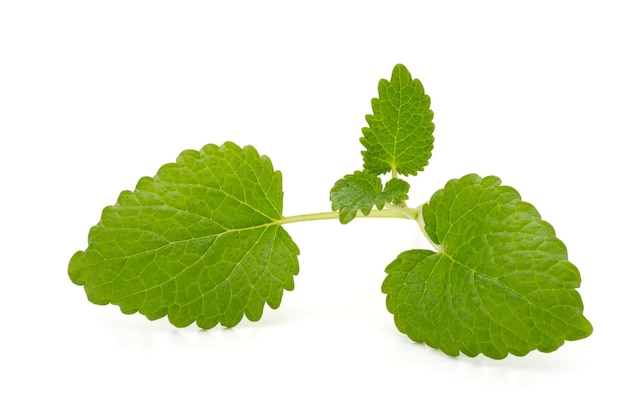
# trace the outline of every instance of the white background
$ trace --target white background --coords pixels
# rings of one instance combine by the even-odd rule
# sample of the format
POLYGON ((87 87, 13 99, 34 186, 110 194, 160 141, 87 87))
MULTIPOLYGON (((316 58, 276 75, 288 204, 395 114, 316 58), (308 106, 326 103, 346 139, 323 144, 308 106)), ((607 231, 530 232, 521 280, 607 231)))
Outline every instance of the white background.
POLYGON ((624 415, 624 275, 623 261, 624 211, 620 195, 624 187, 626 15, 619 1, 500 1, 220 2, 117 1, 5 1, 0 4, 0 86, 1 270, 0 415, 119 415, 478 415, 624 415), (358 220, 345 227, 333 222, 286 225, 302 252, 295 291, 286 293, 278 310, 267 309, 260 323, 243 322, 234 329, 176 329, 163 320, 152 322, 139 315, 125 316, 114 306, 93 306, 67 276, 67 263, 73 252, 86 248, 88 229, 98 222, 102 207, 114 203, 120 190, 133 189, 137 180, 173 160, 182 150, 227 141, 253 145, 284 173, 285 215, 329 210, 328 191, 336 179, 361 167, 359 136, 380 78, 389 78, 394 65, 401 62, 424 84, 435 113, 435 148, 429 167, 412 181, 410 204, 419 205, 448 180, 472 172, 498 175, 538 208, 568 247, 570 259, 581 270, 585 314, 596 328, 589 339, 568 343, 552 354, 537 353, 495 361, 484 358, 451 357, 411 341, 396 330, 380 289, 385 267, 401 251, 422 245, 415 225, 402 220, 358 220))

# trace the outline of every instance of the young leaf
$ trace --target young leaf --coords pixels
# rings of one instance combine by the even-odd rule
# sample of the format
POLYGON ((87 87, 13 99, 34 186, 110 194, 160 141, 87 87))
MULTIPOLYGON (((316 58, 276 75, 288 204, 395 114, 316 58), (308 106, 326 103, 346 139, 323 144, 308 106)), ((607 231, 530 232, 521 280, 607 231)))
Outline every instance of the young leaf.
POLYGON ((221 146, 207 145, 199 151, 185 150, 174 163, 162 166, 154 178, 143 177, 138 183, 135 192, 122 191, 116 204, 105 208, 99 223, 90 230, 88 248, 75 254, 69 262, 69 275, 73 282, 84 287, 89 300, 97 304, 117 304, 124 313, 140 312, 152 320, 167 316, 171 323, 180 327, 196 322, 199 327, 207 329, 220 323, 225 326, 235 326, 244 316, 253 321, 260 319, 265 303, 274 309, 280 305, 283 291, 294 289, 293 276, 298 273, 298 248, 287 233, 276 221, 282 218, 282 180, 280 172, 274 170, 270 160, 249 146, 242 148, 227 142, 221 146))
POLYGON ((500 180, 495 177, 482 178, 473 174, 448 182, 443 190, 439 190, 423 208, 423 219, 427 234, 439 251, 413 250, 403 253, 386 268, 387 275, 381 290, 387 295, 387 304, 399 330, 415 341, 423 342, 450 355, 465 354, 472 357, 480 353, 493 358, 503 358, 509 353, 521 356, 533 350, 548 352, 555 350, 567 340, 576 340, 590 336, 593 328, 583 315, 583 305, 579 294, 580 274, 576 267, 568 261, 566 247, 555 235, 553 228, 542 219, 534 206, 522 201, 514 189, 500 185, 500 180))
POLYGON ((349 174, 337 181, 331 190, 330 195, 333 211, 339 210, 339 219, 342 224, 346 224, 355 218, 359 209, 365 216, 369 214, 375 204, 379 210, 383 208, 385 203, 385 197, 382 193, 382 183, 379 177, 366 172, 356 171, 352 174, 349 174))
POLYGON ((396 205, 404 205, 406 200, 409 198, 408 193, 410 186, 407 182, 401 179, 395 178, 391 178, 387 183, 384 188, 383 192, 385 195, 386 201, 390 202, 396 205))
POLYGON ((393 176, 397 174, 406 175, 415 175, 427 165, 433 148, 433 113, 430 109, 430 97, 424 93, 424 88, 419 80, 413 78, 404 65, 399 64, 394 67, 390 81, 381 79, 378 86, 379 98, 372 99, 373 114, 365 116, 369 127, 363 128, 361 142, 365 146, 366 150, 362 152, 364 160, 364 169, 374 174, 379 175, 391 171, 393 176))
POLYGON ((330 195, 333 211, 339 210, 339 219, 342 224, 346 224, 355 218, 359 210, 365 215, 369 215, 374 205, 380 210, 388 203, 402 204, 408 197, 409 184, 405 181, 400 179, 392 179, 388 182, 383 190, 381 179, 377 176, 367 172, 355 171, 354 174, 350 174, 337 181, 331 190, 330 195))

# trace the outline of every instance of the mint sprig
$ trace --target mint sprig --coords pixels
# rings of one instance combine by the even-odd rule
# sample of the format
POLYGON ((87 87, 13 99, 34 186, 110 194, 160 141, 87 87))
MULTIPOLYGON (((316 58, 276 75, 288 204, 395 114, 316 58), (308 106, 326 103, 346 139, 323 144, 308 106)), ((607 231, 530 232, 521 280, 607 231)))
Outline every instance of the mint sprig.
POLYGON ((408 207, 409 183, 397 176, 414 176, 428 164, 433 146, 433 113, 422 85, 403 65, 396 65, 390 81, 380 80, 379 97, 372 100, 373 114, 365 117, 369 127, 363 128, 363 168, 336 181, 330 193, 332 211, 283 217, 282 174, 274 169, 268 156, 262 156, 251 146, 240 147, 229 141, 220 146, 208 144, 199 151, 185 150, 174 163, 164 165, 154 177, 142 177, 134 191, 122 191, 115 205, 104 208, 100 222, 89 231, 87 249, 75 253, 67 267, 71 281, 84 287, 88 299, 96 304, 117 304, 125 314, 138 312, 153 320, 166 316, 173 325, 181 327, 195 322, 201 328, 236 325, 245 317, 252 321, 260 320, 265 305, 278 308, 284 291, 294 289, 294 277, 298 272, 298 248, 284 228, 288 223, 338 218, 343 225, 357 218, 402 218, 417 222, 433 247, 428 249, 410 249, 400 254, 386 269, 382 289, 398 329, 412 339, 441 350, 448 355, 484 355, 498 360, 510 354, 522 356, 533 350, 551 352, 568 340, 579 340, 592 334, 592 326, 583 314, 583 304, 579 293, 580 275, 551 225, 511 187, 503 186, 497 177, 472 174, 450 181, 426 203, 416 208, 408 207))

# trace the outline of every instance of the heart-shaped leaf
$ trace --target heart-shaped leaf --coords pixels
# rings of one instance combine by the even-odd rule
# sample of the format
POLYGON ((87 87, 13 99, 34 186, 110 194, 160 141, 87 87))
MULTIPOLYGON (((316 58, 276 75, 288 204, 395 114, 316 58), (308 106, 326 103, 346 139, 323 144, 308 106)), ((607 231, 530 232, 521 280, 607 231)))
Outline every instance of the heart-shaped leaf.
POLYGON ((480 353, 493 358, 503 358, 509 353, 521 356, 533 350, 548 352, 555 350, 567 340, 581 339, 591 334, 592 326, 583 315, 583 305, 579 294, 580 276, 578 269, 568 261, 566 246, 555 236, 554 228, 542 219, 535 208, 522 200, 514 188, 502 186, 498 177, 481 177, 471 174, 459 179, 448 182, 444 189, 437 191, 422 210, 424 226, 428 236, 438 250, 412 250, 403 253, 386 268, 387 275, 382 288, 387 297, 387 307, 394 317, 397 328, 413 340, 425 343, 450 355, 466 354, 473 357, 480 353))
POLYGON ((234 327, 244 316, 253 321, 260 319, 265 304, 277 309, 281 301, 283 290, 293 290, 293 276, 298 273, 298 248, 278 222, 282 217, 282 178, 280 172, 274 170, 268 157, 262 156, 251 146, 242 148, 227 142, 221 146, 207 145, 201 151, 185 150, 174 163, 164 165, 153 178, 145 177, 138 182, 135 192, 122 191, 116 204, 105 208, 99 223, 90 230, 88 249, 75 253, 69 264, 69 275, 73 282, 84 287, 89 300, 97 304, 117 304, 124 313, 140 312, 152 320, 167 315, 171 323, 180 327, 196 322, 201 328, 210 328, 218 324, 234 327))

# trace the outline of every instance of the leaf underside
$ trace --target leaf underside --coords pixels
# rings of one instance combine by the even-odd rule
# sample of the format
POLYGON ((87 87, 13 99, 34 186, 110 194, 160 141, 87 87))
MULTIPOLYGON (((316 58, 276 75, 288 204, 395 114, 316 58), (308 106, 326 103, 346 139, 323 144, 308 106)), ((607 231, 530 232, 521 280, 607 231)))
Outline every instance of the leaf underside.
POLYGON ((548 352, 555 350, 567 340, 577 340, 591 335, 592 326, 583 315, 583 305, 579 294, 580 274, 576 267, 568 261, 566 246, 556 237, 552 226, 544 221, 533 206, 523 201, 514 189, 501 185, 497 177, 481 177, 471 174, 459 179, 448 182, 444 189, 437 191, 423 209, 423 219, 427 235, 439 251, 415 250, 404 252, 387 267, 382 289, 387 296, 387 305, 399 330, 414 340, 442 350, 446 354, 456 356, 461 352, 472 357, 481 353, 492 358, 504 358, 509 353, 521 356, 533 350, 548 352))
POLYGON ((407 68, 399 64, 394 67, 390 81, 384 79, 380 80, 378 87, 379 97, 372 99, 373 114, 365 116, 369 127, 362 128, 363 136, 360 143, 367 149, 362 152, 364 163, 364 169, 376 175, 380 175, 389 172, 405 175, 415 175, 427 165, 432 153, 434 138, 433 113, 430 109, 430 97, 425 94, 423 86, 419 80, 413 79, 407 68))
POLYGON ((134 192, 122 191, 116 204, 105 208, 99 223, 90 230, 87 250, 76 252, 70 261, 68 271, 73 282, 84 287, 89 300, 97 304, 116 304, 126 314, 139 312, 152 320, 167 316, 171 323, 179 327, 187 326, 195 321, 199 327, 207 329, 219 324, 230 327, 240 322, 244 315, 251 321, 260 320, 265 304, 276 309, 280 304, 283 292, 294 288, 293 276, 298 273, 298 248, 284 229, 275 222, 282 218, 282 178, 280 172, 274 170, 268 157, 262 156, 251 146, 241 148, 229 141, 221 146, 207 145, 199 151, 183 151, 175 163, 164 165, 153 178, 145 177, 139 181, 134 192))

